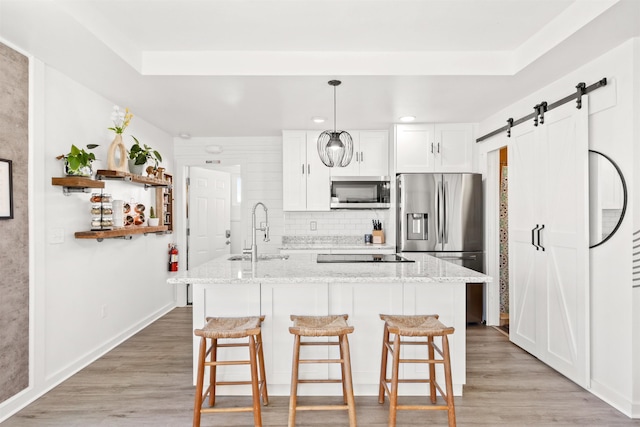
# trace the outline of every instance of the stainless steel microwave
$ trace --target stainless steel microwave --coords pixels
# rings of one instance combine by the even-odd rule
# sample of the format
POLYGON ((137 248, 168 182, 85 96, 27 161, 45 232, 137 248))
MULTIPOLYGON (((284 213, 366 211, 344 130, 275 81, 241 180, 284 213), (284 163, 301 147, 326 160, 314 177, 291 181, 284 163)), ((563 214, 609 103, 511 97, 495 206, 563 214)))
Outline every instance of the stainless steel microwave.
POLYGON ((351 177, 337 176, 331 178, 331 200, 330 205, 331 209, 386 209, 390 208, 390 181, 388 176, 371 176, 367 177, 363 176, 351 177))

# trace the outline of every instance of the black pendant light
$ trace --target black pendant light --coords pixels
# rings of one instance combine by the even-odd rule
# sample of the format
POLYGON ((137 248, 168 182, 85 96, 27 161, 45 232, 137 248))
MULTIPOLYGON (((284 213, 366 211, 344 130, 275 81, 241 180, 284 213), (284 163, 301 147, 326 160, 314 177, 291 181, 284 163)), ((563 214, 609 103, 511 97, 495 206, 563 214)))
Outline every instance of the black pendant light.
POLYGON ((336 131, 336 86, 340 85, 342 81, 336 80, 332 80, 327 83, 334 87, 334 131, 327 130, 321 133, 317 142, 318 153, 324 165, 328 167, 344 167, 350 164, 353 154, 353 141, 351 136, 347 131, 336 131))

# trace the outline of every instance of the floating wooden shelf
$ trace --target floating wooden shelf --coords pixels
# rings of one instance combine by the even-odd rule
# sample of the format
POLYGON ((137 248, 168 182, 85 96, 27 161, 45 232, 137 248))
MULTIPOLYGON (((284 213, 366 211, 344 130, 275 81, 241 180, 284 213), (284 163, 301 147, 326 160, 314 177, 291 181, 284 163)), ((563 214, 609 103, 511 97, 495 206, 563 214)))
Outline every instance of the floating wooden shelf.
POLYGON ((68 194, 72 192, 86 192, 85 190, 90 188, 101 189, 105 188, 105 184, 103 181, 99 181, 86 177, 82 177, 69 176, 65 177, 52 177, 52 185, 63 186, 63 190, 64 194, 68 194))
POLYGON ((96 173, 96 178, 100 180, 112 179, 113 180, 122 180, 145 185, 145 187, 167 187, 172 185, 171 181, 157 178, 133 174, 125 172, 110 170, 98 170, 96 173))
POLYGON ((106 238, 127 238, 133 235, 143 234, 158 233, 164 234, 168 230, 168 226, 158 226, 154 227, 148 226, 129 226, 112 229, 113 230, 88 231, 75 232, 75 239, 94 239, 101 241, 106 238))

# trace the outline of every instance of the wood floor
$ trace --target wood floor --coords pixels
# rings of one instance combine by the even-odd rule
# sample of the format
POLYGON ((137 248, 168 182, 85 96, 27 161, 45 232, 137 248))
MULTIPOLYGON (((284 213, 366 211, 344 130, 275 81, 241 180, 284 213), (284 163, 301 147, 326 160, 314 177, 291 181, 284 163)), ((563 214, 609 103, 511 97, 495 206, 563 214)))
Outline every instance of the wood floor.
MULTIPOLYGON (((191 426, 194 388, 191 384, 191 308, 177 308, 3 423, 1 427, 61 426, 191 426)), ((472 326, 467 329, 467 384, 464 389, 464 396, 455 398, 458 426, 640 426, 640 420, 632 420, 549 368, 509 342, 504 334, 491 327, 472 326)), ((376 397, 357 397, 356 401, 359 426, 386 426, 388 404, 378 405, 376 397)), ((336 427, 348 425, 346 411, 332 412, 312 412, 298 413, 298 426, 327 426, 336 427)), ((398 426, 446 425, 446 412, 401 411, 398 415, 398 426)), ((263 409, 263 425, 268 426, 286 426, 288 397, 271 397, 269 406, 263 409)), ((202 426, 253 426, 251 413, 224 414, 204 414, 202 420, 202 426)), ((220 404, 245 406, 244 398, 218 398, 220 404)))

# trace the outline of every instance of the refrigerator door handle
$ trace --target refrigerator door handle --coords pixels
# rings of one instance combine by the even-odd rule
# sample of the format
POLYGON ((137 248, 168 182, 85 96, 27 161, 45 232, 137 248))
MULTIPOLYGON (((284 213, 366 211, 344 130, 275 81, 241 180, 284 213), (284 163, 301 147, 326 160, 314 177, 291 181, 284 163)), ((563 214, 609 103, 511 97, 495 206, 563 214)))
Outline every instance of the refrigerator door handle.
POLYGON ((441 229, 441 183, 437 181, 436 194, 436 243, 441 243, 441 234, 442 236, 441 229))
POLYGON ((448 230, 448 212, 447 208, 448 190, 448 183, 443 180, 442 184, 443 190, 443 240, 445 244, 447 244, 449 235, 448 230))

